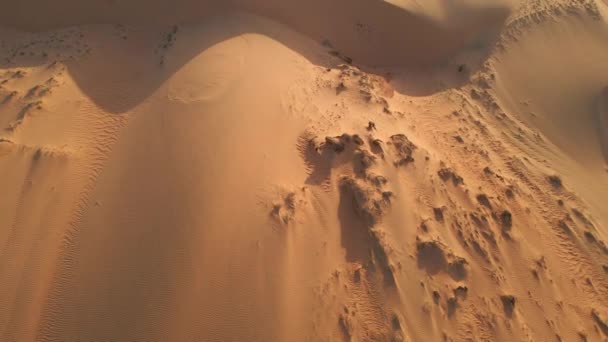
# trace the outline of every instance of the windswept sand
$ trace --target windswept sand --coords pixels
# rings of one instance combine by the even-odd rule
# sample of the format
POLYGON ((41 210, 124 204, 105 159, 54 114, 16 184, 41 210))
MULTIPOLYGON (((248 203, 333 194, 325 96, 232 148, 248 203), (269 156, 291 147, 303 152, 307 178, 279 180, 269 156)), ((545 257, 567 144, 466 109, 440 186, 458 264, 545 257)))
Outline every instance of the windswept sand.
POLYGON ((0 317, 0 341, 607 341, 608 335, 608 4, 599 0, 466 1, 364 0, 102 1, 21 1, 9 3, 0 14, 0 317))

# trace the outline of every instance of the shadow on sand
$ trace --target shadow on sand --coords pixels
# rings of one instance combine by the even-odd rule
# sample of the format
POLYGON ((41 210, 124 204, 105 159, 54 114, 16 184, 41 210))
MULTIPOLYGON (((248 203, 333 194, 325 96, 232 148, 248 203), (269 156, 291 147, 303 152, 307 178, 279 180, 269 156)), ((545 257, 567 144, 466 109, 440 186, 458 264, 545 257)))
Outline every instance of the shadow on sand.
MULTIPOLYGON (((144 46, 135 42, 109 54, 102 51, 83 62, 67 62, 69 73, 85 94, 104 110, 114 113, 126 112, 145 100, 186 63, 214 45, 226 40, 248 33, 257 33, 268 36, 302 55, 316 65, 331 67, 344 62, 344 58, 331 58, 330 53, 346 57, 358 67, 370 73, 386 74, 386 70, 398 70, 390 81, 397 92, 413 96, 423 96, 465 84, 469 77, 482 63, 478 62, 467 65, 466 72, 459 74, 453 58, 472 52, 478 61, 483 61, 490 52, 509 13, 506 8, 488 8, 471 12, 469 21, 465 24, 448 27, 423 15, 411 12, 383 1, 368 0, 302 1, 279 1, 235 0, 233 4, 220 6, 210 2, 196 3, 191 0, 181 0, 174 4, 171 11, 162 2, 154 2, 144 17, 138 10, 137 0, 129 3, 101 2, 85 6, 79 5, 71 0, 62 0, 47 8, 40 8, 34 13, 26 13, 25 1, 12 4, 11 18, 3 18, 7 26, 22 30, 39 31, 88 23, 129 23, 141 31, 161 32, 175 23, 202 32, 186 46, 181 45, 179 54, 173 54, 171 63, 160 66, 151 46, 144 46), (232 15, 234 7, 269 18, 275 22, 242 14, 232 15), (432 77, 439 67, 450 71, 439 83, 432 77), (303 39, 291 30, 276 30, 277 22, 311 38, 303 39), (63 10, 68 14, 53 16, 47 15, 63 10)), ((15 59, 9 64, 0 64, 1 68, 26 66, 49 63, 48 59, 26 62, 15 59)))

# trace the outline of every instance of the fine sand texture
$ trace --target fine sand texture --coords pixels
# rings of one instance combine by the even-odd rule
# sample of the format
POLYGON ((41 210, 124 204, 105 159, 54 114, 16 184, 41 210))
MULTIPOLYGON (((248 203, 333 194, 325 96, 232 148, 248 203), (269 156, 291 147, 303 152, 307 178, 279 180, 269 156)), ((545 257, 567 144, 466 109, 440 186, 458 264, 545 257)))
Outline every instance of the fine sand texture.
POLYGON ((414 342, 419 341, 608 341, 608 62, 608 4, 603 0, 229 0, 124 0, 20 0, 3 5, 0 18, 0 341, 262 341, 414 342))

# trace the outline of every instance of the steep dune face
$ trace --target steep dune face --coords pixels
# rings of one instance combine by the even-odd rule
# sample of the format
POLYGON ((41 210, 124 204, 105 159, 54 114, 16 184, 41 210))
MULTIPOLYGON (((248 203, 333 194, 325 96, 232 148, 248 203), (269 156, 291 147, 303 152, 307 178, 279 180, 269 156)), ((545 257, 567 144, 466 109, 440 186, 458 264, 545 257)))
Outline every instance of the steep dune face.
POLYGON ((519 100, 517 111, 527 113, 522 119, 531 124, 535 125, 557 145, 579 161, 588 165, 601 165, 601 146, 598 132, 594 133, 594 127, 598 127, 597 116, 597 104, 608 77, 608 67, 602 61, 608 57, 608 47, 600 42, 608 40, 608 31, 604 23, 590 18, 565 18, 556 22, 548 22, 533 30, 516 42, 509 43, 504 54, 500 56, 498 69, 501 85, 504 85, 506 94, 519 100), (550 84, 545 84, 544 79, 552 79, 550 84), (553 58, 545 58, 549 53, 553 58))
POLYGON ((589 7, 572 15, 565 6, 558 7, 557 15, 550 16, 551 8, 547 8, 536 15, 540 24, 525 30, 526 34, 518 32, 526 17, 512 23, 508 31, 512 33, 503 40, 504 50, 494 58, 497 76, 497 96, 506 109, 531 128, 538 131, 540 140, 546 138, 548 144, 555 145, 554 165, 559 165, 559 171, 566 174, 587 174, 587 177, 576 177, 584 197, 592 203, 605 219, 608 213, 604 208, 602 192, 608 191, 608 185, 605 181, 606 165, 603 149, 603 139, 601 116, 598 112, 608 73, 608 68, 603 61, 608 57, 608 46, 602 43, 608 39, 608 29, 597 7, 589 7))
POLYGON ((0 31, 0 189, 0 286, 0 341, 425 341, 602 340, 608 338, 608 255, 605 204, 608 184, 602 148, 606 148, 607 112, 604 5, 594 1, 464 2, 366 1, 235 1, 227 7, 214 2, 96 2, 89 4, 66 0, 44 4, 26 20, 28 2, 12 2, 6 28, 0 31), (39 31, 27 33, 13 27, 39 31))

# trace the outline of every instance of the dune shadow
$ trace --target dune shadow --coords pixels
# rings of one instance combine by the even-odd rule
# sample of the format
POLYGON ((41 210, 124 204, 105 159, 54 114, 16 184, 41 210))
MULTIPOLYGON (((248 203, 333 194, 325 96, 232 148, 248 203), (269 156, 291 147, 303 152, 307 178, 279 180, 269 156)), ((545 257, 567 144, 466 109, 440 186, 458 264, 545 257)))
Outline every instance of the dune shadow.
MULTIPOLYGON (((66 71, 83 93, 106 112, 117 114, 127 112, 140 104, 153 94, 188 63, 209 49, 223 42, 250 34, 259 34, 267 37, 298 53, 315 65, 331 67, 341 64, 340 60, 324 51, 317 42, 299 37, 294 31, 277 29, 278 24, 264 18, 242 13, 219 13, 210 17, 204 23, 181 25, 175 39, 179 41, 184 33, 188 35, 186 43, 163 48, 165 34, 178 25, 144 25, 131 27, 140 37, 126 36, 123 42, 120 37, 109 37, 112 33, 112 27, 124 25, 90 25, 79 28, 68 28, 45 32, 45 37, 49 36, 56 41, 71 38, 67 36, 83 35, 84 30, 95 47, 90 54, 74 58, 69 56, 59 61, 66 66, 66 71)), ((27 49, 25 56, 16 56, 0 61, 0 68, 56 67, 58 60, 50 57, 31 56, 27 49)), ((18 32, 20 40, 25 35, 32 41, 37 41, 36 34, 18 32)))
POLYGON ((424 269, 428 274, 433 275, 437 274, 442 271, 447 267, 447 260, 443 251, 437 243, 427 242, 418 244, 417 249, 417 264, 420 269, 424 269))
POLYGON ((353 192, 348 186, 340 186, 340 199, 338 207, 338 219, 340 223, 341 239, 341 244, 346 253, 346 260, 349 262, 358 262, 365 265, 369 259, 369 254, 372 247, 372 237, 370 234, 370 225, 364 220, 357 215, 357 208, 353 192))
MULTIPOLYGON (((72 0, 62 0, 49 7, 44 5, 33 13, 27 10, 27 1, 12 4, 8 10, 11 16, 1 15, 5 26, 23 30, 38 31, 95 23, 119 24, 125 23, 161 32, 176 23, 205 31, 171 57, 173 62, 160 66, 150 47, 129 41, 111 53, 103 51, 84 61, 73 60, 67 63, 69 73, 84 93, 103 109, 113 113, 125 112, 140 104, 189 61, 211 47, 223 41, 249 33, 263 34, 302 55, 316 65, 331 67, 344 62, 345 58, 371 74, 385 67, 402 70, 391 82, 398 92, 409 95, 427 95, 464 84, 469 81, 467 75, 474 72, 487 57, 509 12, 503 8, 489 8, 470 13, 471 19, 461 25, 447 26, 426 16, 406 10, 383 1, 362 0, 310 1, 270 1, 236 0, 223 4, 212 2, 197 3, 191 0, 182 0, 170 5, 159 2, 147 5, 147 16, 139 12, 137 1, 125 3, 113 1, 94 3, 86 6, 74 4, 72 0), (272 23, 256 24, 249 15, 231 15, 237 9, 265 17, 286 26, 292 30, 271 29, 272 23), (477 61, 466 65, 466 73, 460 65, 450 65, 451 59, 468 53, 474 54, 477 61), (453 71, 453 75, 436 80, 427 76, 438 69, 453 71), (292 29, 307 36, 309 41, 297 36, 292 29), (311 49, 311 43, 317 44, 318 49, 311 49)), ((35 65, 49 61, 39 60, 32 62, 15 62, 1 67, 35 65)))
POLYGON ((598 104, 599 133, 601 148, 603 152, 604 156, 604 160, 608 163, 608 86, 604 88, 599 97, 598 104))

